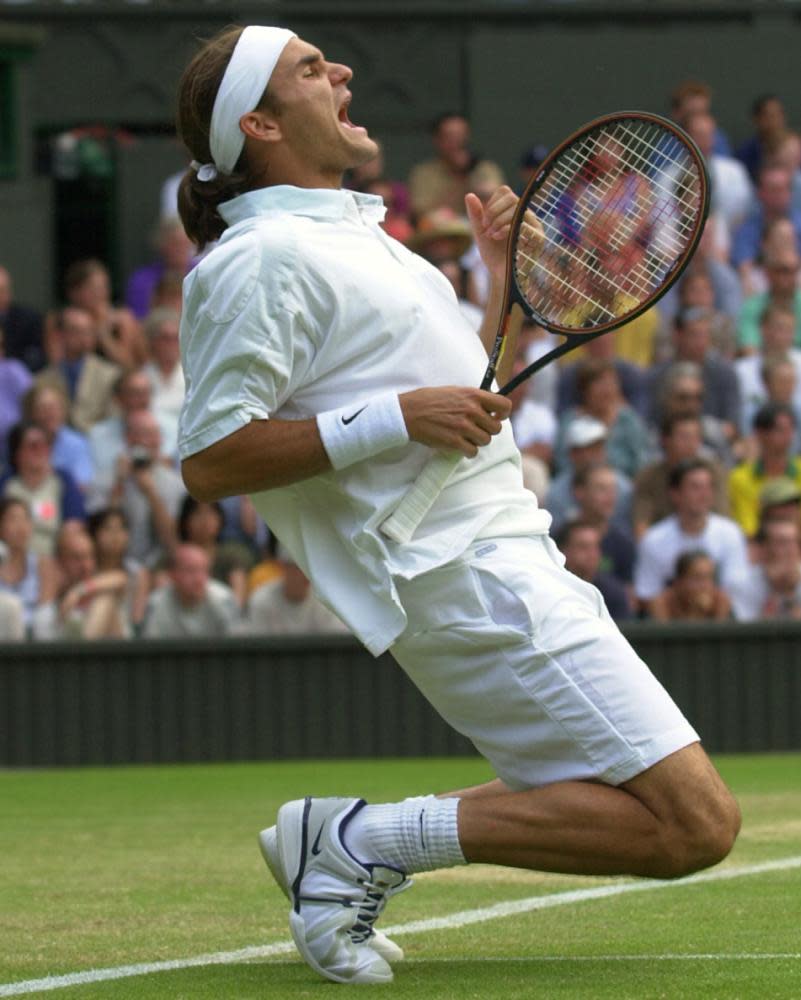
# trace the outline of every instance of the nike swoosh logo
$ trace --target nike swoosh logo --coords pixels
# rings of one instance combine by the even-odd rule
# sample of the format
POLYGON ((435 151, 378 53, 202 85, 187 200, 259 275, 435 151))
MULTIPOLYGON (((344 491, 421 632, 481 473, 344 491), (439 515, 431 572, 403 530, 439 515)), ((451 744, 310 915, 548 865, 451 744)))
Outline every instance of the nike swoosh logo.
POLYGON ((354 420, 367 408, 367 403, 363 407, 347 418, 343 415, 341 418, 343 424, 347 425, 354 420))
POLYGON ((324 822, 320 828, 314 841, 311 848, 311 852, 313 855, 317 855, 321 853, 320 840, 325 824, 324 822))

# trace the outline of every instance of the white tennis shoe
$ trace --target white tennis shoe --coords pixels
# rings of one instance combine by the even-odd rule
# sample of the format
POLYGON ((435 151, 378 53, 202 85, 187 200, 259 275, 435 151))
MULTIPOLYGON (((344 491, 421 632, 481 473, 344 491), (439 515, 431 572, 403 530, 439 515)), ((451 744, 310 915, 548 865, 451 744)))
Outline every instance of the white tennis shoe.
MULTIPOLYGON (((262 831, 259 836, 259 842, 262 855, 274 879, 284 895, 291 900, 291 890, 284 877, 280 864, 277 843, 277 829, 275 825, 262 831)), ((389 963, 393 964, 404 959, 404 951, 398 944, 379 930, 373 928, 366 942, 371 947, 389 963)), ((407 879, 396 888, 388 890, 379 909, 379 914, 390 896, 411 886, 411 879, 407 879)))
POLYGON ((308 798, 284 804, 279 811, 273 837, 271 827, 260 835, 262 852, 279 885, 286 888, 291 902, 290 927, 297 948, 309 965, 326 978, 344 983, 379 983, 391 981, 393 975, 390 965, 374 946, 373 924, 389 895, 409 885, 404 873, 380 864, 362 863, 353 857, 344 845, 341 832, 352 816, 366 805, 363 800, 348 798, 308 798))

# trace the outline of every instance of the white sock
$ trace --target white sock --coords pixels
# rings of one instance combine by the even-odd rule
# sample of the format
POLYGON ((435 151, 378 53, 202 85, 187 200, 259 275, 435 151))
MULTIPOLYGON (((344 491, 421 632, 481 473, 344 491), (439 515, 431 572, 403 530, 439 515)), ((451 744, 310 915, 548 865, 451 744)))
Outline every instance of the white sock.
POLYGON ((397 803, 368 805, 357 813, 346 827, 344 835, 348 848, 359 861, 388 865, 409 874, 466 864, 459 842, 457 822, 458 798, 441 799, 432 795, 407 799, 397 803))

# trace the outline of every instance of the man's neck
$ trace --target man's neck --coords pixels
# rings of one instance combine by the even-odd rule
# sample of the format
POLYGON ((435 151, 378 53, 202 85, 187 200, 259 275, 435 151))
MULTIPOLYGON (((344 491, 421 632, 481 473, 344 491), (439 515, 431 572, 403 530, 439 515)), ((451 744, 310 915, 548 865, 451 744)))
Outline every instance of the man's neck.
POLYGON ((686 535, 696 536, 702 534, 708 522, 709 513, 678 513, 677 516, 682 533, 686 535))
POLYGON ((763 454, 761 461, 762 469, 766 477, 774 477, 783 475, 787 469, 789 461, 789 455, 785 452, 771 454, 763 454))

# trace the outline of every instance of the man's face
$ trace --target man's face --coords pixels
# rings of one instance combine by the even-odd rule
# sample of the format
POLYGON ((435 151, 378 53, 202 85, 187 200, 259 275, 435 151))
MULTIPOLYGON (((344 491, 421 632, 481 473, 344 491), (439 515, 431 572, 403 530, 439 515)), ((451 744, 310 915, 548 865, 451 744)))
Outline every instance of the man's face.
POLYGON ((570 533, 570 538, 564 549, 565 565, 568 570, 583 579, 589 581, 593 580, 599 570, 601 559, 600 534, 596 529, 589 526, 575 529, 570 533))
POLYGON ((705 93, 694 93, 685 95, 676 109, 675 114, 676 120, 681 124, 687 123, 691 117, 701 114, 708 115, 711 104, 710 99, 705 93))
POLYGON ((800 261, 798 255, 793 251, 776 254, 768 260, 766 266, 766 272, 770 291, 773 295, 786 298, 792 295, 796 288, 800 261))
POLYGON ((801 545, 799 541, 798 504, 786 505, 791 506, 795 514, 795 518, 779 519, 774 520, 765 527, 765 540, 763 546, 763 555, 766 562, 773 563, 780 561, 786 561, 798 563, 801 559, 801 545))
POLYGON ((593 470, 582 490, 576 492, 585 514, 590 518, 599 518, 605 521, 612 517, 617 497, 617 485, 614 472, 610 469, 593 470))
POLYGON ((178 364, 180 357, 179 324, 177 320, 166 320, 161 322, 153 334, 151 342, 151 352, 155 360, 161 365, 171 368, 178 364))
POLYGON ((576 470, 586 467, 587 465, 605 461, 606 453, 606 440, 602 437, 601 439, 589 445, 578 447, 578 446, 570 448, 570 456, 573 467, 576 470))
POLYGON ((60 564, 65 577, 69 584, 73 584, 87 579, 94 574, 96 565, 92 541, 88 536, 75 532, 63 540, 60 550, 60 564))
POLYGON ((787 413, 779 413, 776 417, 772 428, 756 431, 761 453, 778 454, 789 453, 791 449, 795 430, 792 418, 787 413))
POLYGON ((176 593, 181 603, 190 606, 199 604, 206 598, 209 576, 209 563, 208 556, 199 548, 193 546, 180 548, 176 555, 175 565, 172 571, 172 578, 176 593))
POLYGON ((468 149, 470 137, 470 130, 467 120, 459 116, 452 116, 441 121, 433 137, 433 145, 439 157, 445 161, 460 168, 464 167, 469 156, 468 149))
POLYGON ((353 73, 348 66, 327 61, 319 49, 298 38, 294 38, 285 47, 270 81, 269 90, 279 108, 278 113, 273 116, 279 127, 281 138, 298 163, 308 165, 313 173, 336 179, 348 168, 359 165, 372 159, 378 151, 377 145, 369 136, 366 128, 352 124, 347 116, 352 92, 347 88, 353 73))
POLYGON ((118 399, 120 408, 124 414, 149 409, 151 397, 151 386, 148 377, 140 372, 128 376, 120 388, 118 399))
POLYGON ((48 470, 50 463, 51 448, 49 439, 44 429, 32 426, 25 429, 14 457, 19 471, 24 476, 34 476, 39 475, 48 470))
POLYGON ((796 372, 793 364, 790 360, 774 365, 766 375, 765 382, 769 401, 788 404, 792 402, 796 386, 796 372))
POLYGON ((711 344, 711 320, 705 317, 686 322, 682 328, 676 329, 676 347, 677 355, 680 360, 692 361, 698 364, 702 363, 711 344))
POLYGON ((25 506, 21 503, 12 503, 6 509, 0 523, 0 539, 12 547, 22 549, 27 548, 33 531, 33 524, 31 516, 25 506))
POLYGON ((780 168, 772 168, 761 171, 757 193, 760 202, 767 216, 779 216, 786 215, 789 211, 792 193, 791 175, 788 171, 780 168))
POLYGON ((64 310, 62 318, 62 332, 65 354, 68 360, 76 360, 87 355, 92 352, 95 346, 96 338, 94 324, 90 315, 82 309, 71 308, 64 310))
POLYGON ((715 122, 711 115, 695 112, 687 121, 687 129, 688 133, 698 146, 704 157, 709 158, 713 152, 715 133, 715 122))
POLYGON ((669 435, 663 439, 663 446, 667 460, 672 466, 682 461, 694 457, 698 454, 702 441, 701 429, 698 420, 680 420, 674 424, 669 435))
POLYGON ((774 98, 764 102, 754 118, 757 131, 760 136, 771 136, 782 132, 786 126, 786 120, 782 102, 774 98))
POLYGON ((680 485, 671 491, 671 497, 678 514, 695 515, 708 514, 712 508, 714 497, 712 477, 708 470, 699 468, 685 474, 680 485))
POLYGON ((129 416, 126 425, 126 440, 129 448, 145 448, 154 459, 159 453, 161 444, 161 432, 156 418, 147 411, 137 411, 129 416))
POLYGON ((681 378, 674 383, 670 394, 669 403, 671 412, 685 414, 698 415, 702 412, 703 400, 703 386, 701 381, 694 378, 681 378))
POLYGON ((53 437, 65 422, 66 418, 66 410, 64 400, 60 393, 47 387, 39 388, 34 400, 31 413, 32 419, 53 437))

